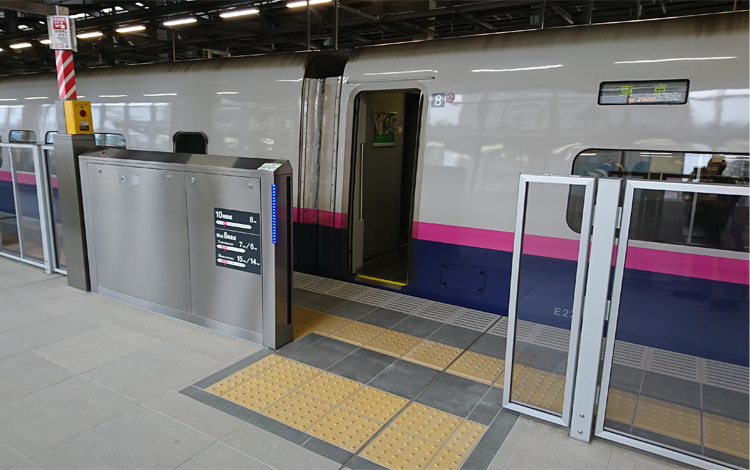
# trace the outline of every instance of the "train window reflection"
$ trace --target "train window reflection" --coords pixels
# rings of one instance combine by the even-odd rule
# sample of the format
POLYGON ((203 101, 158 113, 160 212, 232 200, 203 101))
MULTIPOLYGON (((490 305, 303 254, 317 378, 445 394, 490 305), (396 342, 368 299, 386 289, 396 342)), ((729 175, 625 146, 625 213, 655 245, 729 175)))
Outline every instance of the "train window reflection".
POLYGON ((8 141, 12 143, 36 143, 36 135, 34 131, 26 130, 11 130, 9 133, 8 141))
POLYGON ((175 152, 180 152, 196 154, 206 154, 207 152, 208 139, 205 133, 201 132, 184 132, 180 131, 175 133, 173 137, 174 149, 175 152))
POLYGON ((108 133, 94 133, 96 146, 101 147, 119 148, 126 149, 126 143, 124 135, 120 134, 108 133))
MULTIPOLYGON (((634 196, 633 208, 634 220, 640 221, 631 228, 631 238, 636 240, 704 247, 732 251, 746 251, 748 246, 748 197, 651 190, 638 190, 634 196)), ((748 186, 750 179, 750 157, 746 155, 713 153, 611 150, 586 150, 574 158, 572 175, 668 181, 705 182, 748 186)), ((583 201, 583 193, 573 186, 569 194, 567 221, 571 229, 580 232, 583 201)))

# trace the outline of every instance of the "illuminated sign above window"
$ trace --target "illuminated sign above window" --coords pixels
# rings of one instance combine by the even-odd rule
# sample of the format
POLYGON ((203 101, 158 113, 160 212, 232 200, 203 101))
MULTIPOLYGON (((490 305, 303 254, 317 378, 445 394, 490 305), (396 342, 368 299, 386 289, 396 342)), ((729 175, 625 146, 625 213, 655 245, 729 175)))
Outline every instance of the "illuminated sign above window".
POLYGON ((663 80, 659 81, 639 81, 617 82, 601 82, 598 101, 599 105, 631 105, 654 104, 685 104, 687 100, 689 80, 663 80))

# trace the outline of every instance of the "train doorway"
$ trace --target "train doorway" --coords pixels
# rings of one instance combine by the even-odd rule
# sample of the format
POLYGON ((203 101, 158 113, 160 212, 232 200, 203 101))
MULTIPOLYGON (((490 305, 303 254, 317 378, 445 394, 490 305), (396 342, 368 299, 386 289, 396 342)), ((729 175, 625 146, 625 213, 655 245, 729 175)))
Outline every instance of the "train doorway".
POLYGON ((362 91, 355 100, 352 178, 350 201, 350 249, 352 273, 360 279, 399 288, 408 283, 410 245, 415 193, 415 184, 422 95, 419 90, 362 91))

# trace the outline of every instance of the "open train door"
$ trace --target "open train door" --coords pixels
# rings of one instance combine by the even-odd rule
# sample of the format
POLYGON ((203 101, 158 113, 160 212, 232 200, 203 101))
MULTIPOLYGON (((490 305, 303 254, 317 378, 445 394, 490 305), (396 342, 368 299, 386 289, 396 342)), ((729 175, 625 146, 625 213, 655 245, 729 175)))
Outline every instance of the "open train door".
POLYGON ((350 247, 352 272, 360 279, 398 288, 408 284, 409 262, 409 251, 414 207, 415 183, 422 97, 418 89, 362 91, 356 97, 353 119, 354 123, 353 155, 350 215, 350 247))

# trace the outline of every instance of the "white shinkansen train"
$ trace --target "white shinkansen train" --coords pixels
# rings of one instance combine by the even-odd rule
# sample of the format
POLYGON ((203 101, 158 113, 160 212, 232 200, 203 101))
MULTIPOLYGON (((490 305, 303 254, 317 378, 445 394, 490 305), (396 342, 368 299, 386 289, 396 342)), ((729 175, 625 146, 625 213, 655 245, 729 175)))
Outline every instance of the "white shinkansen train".
MULTIPOLYGON (((79 97, 92 102, 95 133, 133 149, 205 153, 290 160, 295 170, 295 269, 314 274, 397 289, 403 293, 500 314, 507 312, 513 234, 519 173, 625 176, 632 178, 695 180, 748 185, 749 139, 748 13, 739 13, 497 34, 360 48, 349 55, 313 52, 92 69, 77 73, 79 97)), ((649 281, 639 300, 645 304, 681 303, 680 319, 668 312, 658 325, 679 324, 697 332, 680 344, 665 344, 659 331, 625 330, 623 340, 748 366, 748 214, 746 198, 717 208, 699 205, 687 235, 681 210, 670 216, 644 206, 644 216, 655 223, 640 226, 635 236, 643 255, 627 269, 641 273, 634 283, 649 281), (680 256, 704 256, 714 270, 677 272, 665 265, 680 256), (689 301, 699 291, 716 302, 689 301)), ((0 78, 0 132, 3 138, 44 140, 47 133, 56 131, 56 81, 53 73, 0 78)), ((575 269, 564 241, 577 239, 576 193, 544 201, 539 236, 529 248, 544 266, 575 269)), ((536 321, 563 327, 565 319, 556 314, 568 303, 548 285, 535 303, 536 321)), ((650 312, 630 304, 619 315, 633 315, 635 325, 650 312)), ((0 206, 7 172, 6 160, 0 168, 0 206)))

